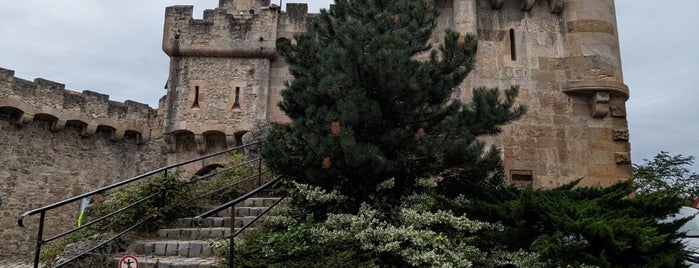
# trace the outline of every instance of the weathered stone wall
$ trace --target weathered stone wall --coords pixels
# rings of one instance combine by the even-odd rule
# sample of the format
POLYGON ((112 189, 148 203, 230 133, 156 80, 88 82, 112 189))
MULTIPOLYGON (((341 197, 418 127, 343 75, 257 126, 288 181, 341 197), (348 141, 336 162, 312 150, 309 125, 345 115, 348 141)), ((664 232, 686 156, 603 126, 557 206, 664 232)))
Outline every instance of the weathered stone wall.
POLYGON ((629 159, 630 148, 625 110, 625 101, 628 97, 628 88, 623 84, 613 1, 581 1, 506 1, 497 9, 492 6, 499 1, 478 1, 478 36, 479 44, 476 70, 462 86, 462 97, 467 98, 472 87, 481 86, 506 88, 512 85, 519 85, 521 89, 519 101, 529 107, 529 112, 520 120, 506 127, 502 134, 489 140, 501 147, 508 175, 530 173, 534 187, 550 187, 582 178, 585 185, 608 185, 616 181, 630 178, 631 170, 629 159), (514 58, 511 39, 514 38, 514 58))
MULTIPOLYGON (((308 14, 307 4, 287 4, 285 13, 268 0, 221 0, 218 8, 204 11, 204 19, 192 19, 193 6, 167 7, 162 47, 171 60, 167 92, 156 111, 146 105, 128 101, 121 103, 110 101, 106 95, 88 91, 80 93, 67 90, 61 84, 42 79, 31 81, 15 78, 11 70, 0 69, 0 190, 5 202, 0 208, 0 255, 29 253, 33 248, 32 234, 16 226, 16 217, 24 211, 88 191, 152 169, 258 139, 267 122, 288 120, 277 106, 285 82, 292 79, 285 61, 276 54, 276 40, 309 30, 314 14, 308 14)), ((478 39, 477 67, 453 95, 468 102, 473 88, 481 86, 505 88, 520 85, 519 102, 530 109, 521 120, 505 127, 503 133, 485 140, 502 148, 507 176, 515 183, 549 188, 581 177, 586 185, 605 185, 631 177, 630 150, 625 104, 630 92, 623 82, 613 0, 520 0, 435 0, 441 12, 431 43, 438 45, 446 28, 464 33, 475 33, 478 39)), ((77 204, 50 217, 51 226, 72 226, 78 209, 77 204)), ((184 171, 192 172, 228 161, 226 155, 185 167, 184 171)))
POLYGON ((163 50, 171 57, 170 76, 168 82, 168 93, 162 106, 165 117, 165 124, 163 128, 165 139, 169 146, 168 162, 172 163, 224 148, 241 145, 244 134, 253 131, 256 126, 266 123, 271 59, 276 56, 275 44, 276 36, 275 26, 278 18, 278 10, 267 3, 255 3, 244 1, 223 1, 217 9, 204 11, 204 18, 200 20, 192 18, 193 6, 179 6, 169 7, 166 11, 163 50), (195 145, 196 150, 190 150, 186 147, 195 145))
MULTIPOLYGON (((27 218, 28 228, 18 228, 17 217, 23 212, 96 189, 123 180, 164 165, 164 142, 159 138, 150 139, 152 131, 151 126, 158 124, 157 113, 146 105, 133 102, 119 103, 109 101, 106 95, 90 92, 79 93, 65 90, 63 85, 42 79, 31 82, 14 77, 11 70, 0 69, 0 170, 0 194, 5 202, 0 207, 0 255, 20 255, 33 253, 38 216, 27 218)), ((54 235, 76 225, 77 203, 48 214, 46 235, 54 235)))
MULTIPOLYGON (((478 37, 477 67, 453 96, 468 101, 472 89, 480 86, 506 88, 518 84, 521 90, 519 102, 530 109, 521 120, 505 127, 502 134, 484 139, 503 148, 503 157, 508 178, 537 187, 550 187, 582 178, 585 185, 605 185, 630 177, 628 132, 625 111, 625 101, 628 97, 628 89, 623 83, 613 0, 553 0, 549 1, 461 0, 436 0, 435 4, 440 10, 437 26, 430 41, 436 47, 443 38, 445 29, 450 28, 465 34, 472 33, 478 37)), ((173 57, 171 80, 184 90, 194 81, 225 85, 230 79, 245 80, 255 84, 266 79, 223 72, 219 67, 225 56, 237 64, 228 71, 248 67, 247 58, 272 61, 267 65, 257 64, 255 73, 267 75, 268 85, 260 85, 261 91, 266 93, 266 121, 288 121, 277 106, 285 82, 292 79, 283 58, 265 53, 276 50, 273 38, 292 38, 294 34, 308 31, 315 14, 308 14, 307 4, 288 4, 284 13, 266 1, 224 0, 215 11, 206 11, 204 21, 211 21, 222 29, 209 28, 205 31, 195 31, 200 23, 191 18, 191 7, 172 7, 166 16, 164 50, 173 57), (187 69, 191 78, 179 74, 187 69), (239 29, 232 33, 225 29, 239 29)), ((188 112, 186 92, 169 90, 181 104, 171 105, 173 130, 187 129, 197 135, 199 125, 215 125, 221 122, 215 115, 219 110, 206 113, 208 120, 188 112), (190 124, 190 118, 198 118, 197 124, 190 124)), ((224 122, 230 127, 244 129, 260 123, 261 116, 254 118, 243 113, 224 122)), ((223 86, 217 86, 220 98, 230 98, 230 92, 223 86)))
MULTIPOLYGON (((285 83, 293 79, 288 69, 288 65, 282 57, 278 56, 275 60, 271 62, 270 81, 269 86, 270 90, 267 117, 267 121, 282 122, 287 122, 289 119, 285 116, 283 112, 279 110, 277 105, 282 99, 280 93, 285 87, 285 83)), ((317 14, 309 14, 307 4, 296 4, 290 3, 286 5, 286 12, 280 14, 276 29, 278 38, 285 38, 293 40, 294 35, 298 33, 308 32, 312 21, 317 14)))

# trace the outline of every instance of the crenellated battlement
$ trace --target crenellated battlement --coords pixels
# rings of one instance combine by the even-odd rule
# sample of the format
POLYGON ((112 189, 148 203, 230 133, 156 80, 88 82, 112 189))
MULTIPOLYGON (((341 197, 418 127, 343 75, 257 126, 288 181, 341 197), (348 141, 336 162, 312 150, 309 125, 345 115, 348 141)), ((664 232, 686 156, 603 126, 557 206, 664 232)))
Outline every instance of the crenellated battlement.
POLYGON ((163 41, 163 50, 170 56, 195 56, 218 57, 267 58, 273 58, 276 53, 276 32, 274 26, 276 25, 279 11, 277 7, 269 6, 261 8, 257 11, 253 10, 236 14, 228 13, 226 9, 222 7, 205 11, 203 19, 193 19, 193 6, 173 6, 166 9, 165 23, 163 41))
POLYGON ((271 4, 269 0, 245 1, 221 0, 218 8, 205 10, 202 19, 193 19, 193 6, 189 5, 170 6, 166 8, 163 39, 163 51, 170 56, 232 57, 245 58, 274 58, 276 54, 276 40, 287 28, 293 32, 306 31, 314 14, 308 14, 308 4, 287 3, 286 12, 282 12, 279 6, 271 4))
POLYGON ((156 110, 145 104, 128 100, 123 103, 109 100, 108 95, 86 90, 81 93, 65 89, 65 85, 60 83, 40 78, 30 81, 15 77, 14 71, 0 68, 0 111, 13 114, 17 124, 28 124, 36 118, 51 121, 51 130, 60 131, 68 125, 81 127, 81 136, 89 137, 95 134, 99 128, 111 132, 111 141, 121 141, 125 135, 133 135, 138 137, 138 143, 144 143, 149 140, 152 127, 151 119, 157 116, 156 110))

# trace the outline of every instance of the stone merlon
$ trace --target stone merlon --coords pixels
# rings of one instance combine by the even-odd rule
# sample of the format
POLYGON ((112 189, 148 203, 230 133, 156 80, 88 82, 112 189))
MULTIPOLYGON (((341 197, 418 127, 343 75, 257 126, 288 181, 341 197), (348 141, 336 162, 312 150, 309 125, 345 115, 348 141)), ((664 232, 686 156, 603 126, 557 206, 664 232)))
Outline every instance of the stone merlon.
POLYGON ((111 130, 111 140, 116 141, 123 139, 124 135, 137 135, 139 144, 150 140, 151 118, 157 117, 157 111, 145 104, 128 100, 123 103, 109 100, 108 95, 86 90, 81 93, 64 89, 66 85, 40 78, 36 78, 33 82, 14 77, 14 71, 0 68, 0 109, 13 110, 17 117, 17 123, 24 124, 31 122, 37 116, 51 121, 51 130, 56 131, 62 130, 67 125, 79 125, 81 129, 81 135, 87 137, 94 135, 99 127, 111 130))
POLYGON ((166 9, 163 39, 163 51, 170 56, 234 57, 249 58, 274 58, 276 54, 276 34, 275 27, 278 17, 278 9, 269 7, 261 8, 259 12, 241 12, 237 14, 230 14, 223 8, 217 8, 213 10, 205 10, 203 19, 196 19, 192 18, 193 6, 171 6, 166 9))

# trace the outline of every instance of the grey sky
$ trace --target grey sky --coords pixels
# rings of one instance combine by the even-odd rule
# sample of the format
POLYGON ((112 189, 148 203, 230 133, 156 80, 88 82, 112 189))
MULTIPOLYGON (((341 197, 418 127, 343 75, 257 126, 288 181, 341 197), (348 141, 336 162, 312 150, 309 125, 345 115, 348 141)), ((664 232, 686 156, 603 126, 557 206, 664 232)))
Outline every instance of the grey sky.
MULTIPOLYGON (((215 8, 219 0, 112 0, 108 1, 74 0, 51 1, 41 0, 6 1, 0 9, 0 67, 15 70, 18 77, 30 80, 39 77, 66 84, 67 89, 78 91, 87 89, 108 94, 112 100, 121 101, 129 99, 157 107, 158 99, 166 93, 163 87, 167 77, 168 59, 161 49, 164 7, 178 4, 195 5, 195 15, 200 17, 204 8, 215 8)), ((631 98, 627 104, 634 163, 641 163, 643 158, 652 158, 660 149, 675 154, 699 156, 699 106, 695 104, 699 98, 699 38, 695 28, 699 23, 699 1, 692 0, 657 1, 653 0, 616 0, 625 82, 630 88, 631 98)), ((312 12, 329 5, 330 0, 311 0, 309 4, 312 12)))

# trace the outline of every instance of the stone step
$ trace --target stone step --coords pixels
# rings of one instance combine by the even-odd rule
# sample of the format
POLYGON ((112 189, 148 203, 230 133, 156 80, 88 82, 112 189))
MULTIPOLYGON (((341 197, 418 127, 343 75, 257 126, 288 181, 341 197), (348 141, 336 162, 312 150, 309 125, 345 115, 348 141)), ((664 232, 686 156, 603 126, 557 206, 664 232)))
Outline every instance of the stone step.
POLYGON ((197 240, 184 241, 178 240, 164 240, 160 241, 134 241, 129 247, 129 252, 133 252, 137 255, 152 256, 175 256, 191 258, 197 257, 198 258, 205 257, 203 258, 214 256, 214 251, 209 245, 209 241, 197 240))
MULTIPOLYGON (((228 227, 219 227, 215 228, 185 228, 163 229, 159 229, 157 233, 160 238, 168 239, 173 240, 196 240, 209 239, 224 238, 231 235, 231 229, 228 227)), ((239 228, 234 229, 237 231, 239 228)))
MULTIPOLYGON (((204 218, 198 223, 191 217, 184 218, 178 218, 175 222, 170 228, 215 228, 226 227, 230 228, 232 220, 232 217, 214 217, 204 218)), ((235 223, 234 227, 241 227, 248 223, 256 218, 256 216, 237 216, 235 219, 235 223)), ((259 220, 252 225, 255 226, 259 223, 259 220)))
MULTIPOLYGON (((151 256, 135 255, 139 263, 139 267, 144 268, 216 268, 220 267, 218 258, 211 257, 207 258, 194 257, 164 256, 151 256)), ((117 256, 112 259, 112 267, 116 267, 123 256, 117 256)))
POLYGON ((238 205, 242 207, 268 207, 272 205, 281 199, 277 197, 263 197, 261 198, 248 198, 238 205))
MULTIPOLYGON (((235 210, 236 212, 236 217, 253 216, 257 216, 262 214, 268 207, 246 206, 236 206, 235 210)), ((211 217, 231 217, 231 212, 230 208, 225 210, 221 211, 211 217)), ((204 208, 199 212, 201 213, 205 212, 216 207, 210 207, 208 208, 204 208)), ((267 215, 274 215, 274 208, 267 213, 267 215)))

